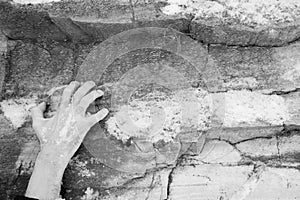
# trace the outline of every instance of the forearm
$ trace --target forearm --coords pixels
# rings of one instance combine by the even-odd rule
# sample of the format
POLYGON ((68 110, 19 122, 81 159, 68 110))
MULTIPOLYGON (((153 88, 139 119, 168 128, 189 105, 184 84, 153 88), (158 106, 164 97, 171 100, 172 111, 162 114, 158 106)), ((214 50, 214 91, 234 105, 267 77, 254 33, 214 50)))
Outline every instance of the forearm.
POLYGON ((54 158, 48 155, 46 151, 41 151, 38 156, 35 163, 34 170, 30 179, 25 196, 27 197, 34 198, 41 200, 51 200, 58 199, 59 197, 61 187, 61 183, 64 171, 67 165, 67 162, 61 162, 55 161, 60 158, 54 158))

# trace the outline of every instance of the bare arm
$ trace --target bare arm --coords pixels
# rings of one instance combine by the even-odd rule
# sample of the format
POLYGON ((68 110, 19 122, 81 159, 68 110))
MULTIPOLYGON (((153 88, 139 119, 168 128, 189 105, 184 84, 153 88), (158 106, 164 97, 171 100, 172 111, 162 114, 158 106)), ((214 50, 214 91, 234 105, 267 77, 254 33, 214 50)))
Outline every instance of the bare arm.
POLYGON ((30 179, 25 196, 42 200, 53 200, 59 198, 62 177, 65 169, 69 161, 81 144, 86 134, 93 125, 103 119, 107 115, 108 111, 107 109, 101 109, 98 113, 91 115, 87 114, 86 110, 91 103, 97 98, 102 96, 103 92, 99 90, 90 91, 96 86, 95 83, 90 81, 85 83, 81 86, 79 82, 74 81, 65 88, 63 94, 59 109, 55 115, 49 119, 42 117, 46 107, 45 102, 32 109, 33 127, 39 139, 41 147, 41 151, 39 153, 35 164, 33 173, 30 179))

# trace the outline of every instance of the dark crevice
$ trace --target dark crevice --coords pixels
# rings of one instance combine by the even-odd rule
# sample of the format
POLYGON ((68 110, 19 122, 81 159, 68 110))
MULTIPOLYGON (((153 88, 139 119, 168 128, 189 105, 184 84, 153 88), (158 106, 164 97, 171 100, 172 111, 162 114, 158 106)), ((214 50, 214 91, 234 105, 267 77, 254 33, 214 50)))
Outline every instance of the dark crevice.
MULTIPOLYGON (((170 172, 168 176, 167 192, 167 196, 166 199, 163 200, 169 200, 169 199, 171 192, 171 185, 173 181, 173 176, 174 172, 180 164, 184 161, 186 154, 183 153, 182 155, 177 158, 177 161, 174 167, 172 167, 170 172)), ((190 148, 192 144, 191 144, 189 148, 187 150, 188 152, 190 148)))
POLYGON ((276 136, 276 142, 277 154, 279 162, 281 162, 281 158, 280 145, 280 140, 279 136, 276 136))
POLYGON ((273 91, 269 93, 265 94, 268 95, 285 95, 297 92, 300 92, 300 88, 294 88, 296 89, 285 91, 273 91))
POLYGON ((300 135, 300 125, 294 125, 290 124, 292 125, 283 125, 283 130, 276 135, 279 137, 291 137, 295 135, 300 135))
POLYGON ((207 139, 212 140, 217 140, 226 142, 233 146, 241 143, 253 140, 260 139, 271 139, 275 137, 281 138, 282 137, 291 137, 295 135, 300 135, 300 125, 295 125, 293 124, 287 125, 283 124, 285 125, 270 126, 256 127, 240 127, 228 128, 224 128, 225 130, 230 131, 232 130, 233 131, 245 129, 256 129, 258 128, 264 130, 262 129, 278 128, 282 128, 282 130, 273 131, 275 132, 268 135, 261 136, 257 136, 241 140, 234 142, 224 138, 220 137, 211 137, 207 139))
MULTIPOLYGON (((260 45, 256 43, 252 44, 247 44, 243 45, 239 44, 228 44, 224 42, 215 43, 213 42, 209 43, 202 41, 202 43, 208 45, 208 44, 212 45, 221 46, 231 47, 244 48, 254 47, 265 48, 272 48, 285 47, 291 45, 300 41, 300 37, 291 41, 283 43, 284 44, 276 45, 272 44, 268 45, 260 45)), ((195 40, 197 39, 195 37, 191 37, 195 40)))
MULTIPOLYGON (((181 165, 184 166, 190 166, 194 167, 202 165, 219 165, 223 167, 233 167, 248 166, 257 165, 261 166, 262 164, 269 168, 286 169, 295 169, 300 171, 300 162, 298 166, 294 166, 284 165, 277 162, 275 161, 278 161, 277 157, 269 157, 269 159, 263 159, 255 157, 245 156, 248 159, 243 159, 245 160, 237 163, 213 163, 201 161, 198 161, 201 163, 191 163, 181 165)), ((190 158, 188 158, 188 160, 193 160, 190 158)))
POLYGON ((250 141, 260 139, 271 139, 274 137, 270 136, 259 136, 251 138, 250 138, 238 141, 239 142, 231 143, 232 145, 236 145, 241 143, 250 141))
POLYGON ((149 190, 145 199, 146 200, 148 200, 150 196, 151 191, 155 188, 154 181, 155 183, 155 173, 152 174, 152 178, 149 188, 149 190))
POLYGON ((173 181, 173 174, 176 168, 180 163, 180 157, 177 161, 176 165, 171 170, 168 177, 167 192, 167 198, 163 200, 168 200, 170 196, 171 190, 171 185, 173 181))

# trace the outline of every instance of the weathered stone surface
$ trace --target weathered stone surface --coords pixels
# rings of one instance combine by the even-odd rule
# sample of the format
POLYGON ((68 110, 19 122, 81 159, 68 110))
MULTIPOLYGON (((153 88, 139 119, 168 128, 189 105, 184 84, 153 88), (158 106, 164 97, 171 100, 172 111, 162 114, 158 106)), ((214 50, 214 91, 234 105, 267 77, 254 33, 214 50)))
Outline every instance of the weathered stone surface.
MULTIPOLYGON (((156 159, 151 157, 151 162, 142 161, 144 173, 137 174, 122 172, 121 168, 113 169, 116 165, 94 157, 82 146, 70 163, 64 177, 63 186, 66 199, 87 199, 92 196, 96 199, 221 199, 270 199, 298 199, 299 155, 299 129, 287 131, 291 124, 300 124, 300 93, 296 89, 300 86, 299 63, 299 42, 278 48, 264 47, 236 47, 203 45, 191 39, 183 39, 179 33, 166 32, 157 36, 157 41, 150 37, 140 37, 135 33, 122 40, 118 38, 110 43, 104 42, 102 48, 90 56, 96 56, 100 53, 106 52, 104 56, 94 62, 83 62, 95 45, 113 35, 137 27, 151 26, 162 27, 171 27, 183 32, 191 32, 192 36, 203 42, 236 45, 278 46, 294 40, 299 36, 298 24, 272 27, 267 25, 260 29, 225 23, 212 23, 214 19, 202 21, 197 18, 191 19, 186 16, 167 16, 160 11, 166 4, 149 2, 145 4, 139 2, 133 6, 124 1, 83 1, 67 1, 51 4, 18 6, 1 3, 0 23, 4 28, 4 33, 11 39, 24 39, 24 41, 16 41, 16 47, 10 51, 10 73, 7 77, 7 94, 16 95, 37 94, 53 87, 65 84, 72 80, 81 64, 92 68, 96 66, 96 70, 91 72, 80 71, 82 80, 93 78, 99 83, 114 83, 125 77, 123 75, 141 65, 157 63, 161 61, 170 65, 186 77, 193 88, 199 87, 209 91, 211 96, 224 95, 230 112, 216 113, 220 117, 228 116, 229 121, 219 120, 207 134, 207 141, 199 141, 201 154, 191 150, 190 144, 182 143, 183 149, 178 154, 178 148, 165 148, 162 143, 154 147, 156 159), (138 49, 157 47, 161 49, 138 49), (60 42, 68 39, 68 43, 60 42), (112 44, 115 48, 107 48, 112 44)), ((23 120, 17 131, 10 126, 16 119, 10 109, 4 109, 5 116, 10 116, 10 123, 1 113, 0 122, 1 164, 1 199, 11 199, 16 193, 23 194, 38 150, 38 142, 27 120, 23 120)), ((109 138, 96 146, 100 152, 105 150, 104 159, 117 155, 125 159, 130 158, 129 148, 115 139, 109 138), (115 153, 116 149, 124 152, 115 153)), ((96 102, 98 107, 110 106, 110 96, 96 102)), ((12 108, 12 102, 18 103, 17 99, 8 99, 4 108, 12 108)), ((172 83, 176 84, 182 80, 170 76, 172 83)), ((135 170, 130 161, 126 168, 132 168, 131 172, 135 170)), ((218 105, 222 107, 225 101, 220 101, 218 105)), ((142 146, 141 152, 150 145, 142 146)), ((193 137, 186 134, 188 140, 193 137)), ((197 138, 192 140, 195 146, 197 138)))
POLYGON ((251 92, 246 90, 236 91, 231 91, 221 93, 211 94, 212 104, 212 112, 211 127, 218 127, 222 126, 227 127, 242 127, 249 126, 247 127, 262 126, 266 126, 271 125, 273 126, 287 124, 296 124, 300 123, 298 115, 295 114, 295 108, 297 112, 299 109, 294 107, 294 101, 298 102, 298 98, 290 97, 284 97, 277 95, 265 95, 255 91, 251 92))
POLYGON ((0 99, 2 95, 2 93, 4 82, 5 77, 6 73, 7 62, 6 58, 7 50, 7 39, 2 33, 0 28, 0 99))
POLYGON ((23 42, 19 41, 15 47, 11 52, 10 68, 10 72, 9 77, 7 82, 6 93, 9 95, 26 95, 26 94, 49 90, 53 87, 59 86, 68 83, 72 80, 73 76, 74 64, 73 52, 70 48, 65 47, 61 44, 53 42, 49 43, 31 43, 23 42))
POLYGON ((214 69, 218 70, 221 79, 219 88, 226 90, 237 89, 266 90, 266 91, 287 91, 299 87, 300 83, 300 73, 299 69, 300 63, 300 43, 296 43, 285 47, 272 48, 260 47, 237 47, 215 46, 210 46, 209 53, 211 59, 209 65, 215 65, 214 69))
POLYGON ((170 199, 178 200, 185 199, 193 199, 198 200, 203 199, 207 200, 218 199, 230 199, 247 180, 254 166, 224 166, 216 164, 211 164, 209 165, 185 166, 177 168, 173 174, 173 176, 170 191, 170 199))
POLYGON ((285 98, 285 102, 287 103, 289 112, 291 117, 290 118, 286 123, 287 124, 299 124, 300 116, 300 92, 292 92, 282 96, 285 98))
MULTIPOLYGON (((205 65, 205 57, 206 51, 204 47, 182 34, 168 29, 156 28, 142 28, 129 31, 127 31, 117 35, 102 43, 91 52, 85 61, 81 66, 77 75, 76 80, 80 81, 93 80, 98 84, 113 85, 112 94, 110 105, 112 114, 117 111, 119 106, 124 104, 135 90, 139 90, 143 85, 156 84, 160 85, 168 90, 175 91, 182 86, 182 88, 191 88, 192 83, 196 82, 203 85, 199 72, 205 65)), ((181 147, 178 138, 169 143, 168 141, 154 147, 147 136, 149 132, 132 140, 131 144, 125 145, 118 141, 114 141, 113 137, 109 137, 106 134, 107 127, 92 132, 94 133, 88 135, 85 141, 85 145, 89 147, 89 151, 94 155, 98 156, 105 164, 115 169, 122 171, 136 173, 143 173, 147 170, 157 167, 157 165, 171 165, 175 163, 177 157, 181 147), (115 155, 109 159, 109 155, 115 155), (131 168, 134 163, 135 168, 131 168)), ((196 134, 188 137, 189 141, 196 140, 200 135, 196 134)))
POLYGON ((293 135, 295 136, 287 137, 280 137, 278 140, 278 152, 283 160, 293 162, 299 162, 296 164, 300 165, 300 149, 299 145, 300 143, 300 135, 293 135))
MULTIPOLYGON (((15 194, 24 195, 33 167, 33 165, 39 149, 37 139, 34 134, 32 128, 22 128, 17 131, 9 130, 0 138, 1 147, 0 152, 0 158, 1 162, 0 169, 1 174, 0 181, 0 198, 9 200, 14 198, 15 194)), ((1 133, 6 130, 1 128, 1 133)), ((3 121, 1 121, 2 126, 3 121)), ((8 128, 9 126, 5 127, 8 128)))
POLYGON ((218 139, 231 142, 233 144, 248 140, 252 138, 262 137, 269 138, 267 137, 272 138, 270 137, 275 136, 285 129, 281 126, 268 126, 264 127, 243 127, 223 128, 215 128, 208 130, 207 134, 207 138, 210 139, 218 139))
POLYGON ((81 189, 75 188, 68 192, 67 198, 78 199, 84 199, 92 196, 95 198, 99 198, 107 200, 120 200, 125 199, 131 200, 138 199, 159 200, 163 200, 168 198, 167 190, 168 184, 168 177, 171 169, 163 169, 158 171, 148 173, 141 177, 136 178, 131 180, 127 182, 123 185, 119 187, 108 188, 104 190, 100 188, 89 186, 81 189))
POLYGON ((64 187, 67 192, 66 197, 69 198, 77 198, 84 195, 83 194, 87 187, 91 187, 100 191, 101 191, 102 195, 105 195, 115 188, 122 188, 126 186, 133 179, 137 179, 141 177, 141 175, 135 174, 131 174, 118 171, 102 164, 102 162, 96 158, 90 155, 88 151, 82 146, 79 150, 77 156, 73 157, 68 166, 65 172, 64 177, 64 187))
POLYGON ((214 140, 206 142, 206 143, 203 148, 203 149, 199 155, 193 156, 191 162, 189 159, 189 164, 194 164, 196 165, 200 163, 219 164, 217 163, 228 164, 235 164, 241 161, 242 158, 239 151, 236 150, 234 146, 230 145, 229 143, 224 141, 223 141, 214 140))
POLYGON ((244 166, 224 166, 211 164, 209 165, 185 166, 179 168, 173 173, 173 177, 171 185, 170 197, 173 199, 230 199, 238 200, 243 199, 259 199, 263 196, 264 199, 296 199, 300 197, 298 192, 299 188, 299 171, 292 169, 282 169, 258 167, 244 166))
MULTIPOLYGON (((285 4, 270 1, 266 2, 249 2, 247 4, 229 2, 201 1, 201 4, 197 1, 123 1, 121 0, 109 1, 65 1, 64 0, 50 4, 39 4, 32 6, 23 6, 33 9, 48 12, 51 16, 62 17, 68 17, 76 21, 80 21, 81 30, 86 31, 98 40, 98 41, 108 36, 134 27, 149 26, 172 27, 178 30, 190 32, 193 37, 200 41, 211 44, 222 44, 247 46, 251 45, 264 46, 278 46, 286 44, 296 40, 300 37, 299 18, 299 7, 297 1, 292 1, 285 4)), ((72 25, 73 30, 79 28, 72 25)), ((69 31, 64 34, 71 36, 69 31)))
POLYGON ((127 30, 139 27, 169 27, 184 32, 188 32, 189 24, 189 20, 182 18, 164 16, 159 10, 158 3, 148 4, 144 3, 133 9, 127 2, 102 1, 76 2, 59 2, 51 4, 25 5, 21 6, 17 4, 12 4, 0 2, 1 12, 0 24, 3 26, 4 32, 9 38, 16 39, 47 40, 66 41, 70 41, 74 43, 87 43, 95 41, 101 42, 111 36, 127 30), (27 20, 19 20, 23 18, 27 20))
MULTIPOLYGON (((164 51, 164 54, 172 54, 182 60, 180 62, 186 62, 188 66, 182 69, 178 67, 175 68, 186 77, 193 80, 197 78, 200 79, 197 74, 205 70, 206 57, 207 55, 206 47, 194 41, 182 33, 169 29, 154 27, 150 28, 140 28, 123 32, 110 38, 96 47, 88 56, 79 69, 77 76, 77 80, 81 81, 86 80, 93 80, 98 83, 102 75, 103 77, 103 82, 115 82, 122 77, 122 75, 139 64, 153 62, 154 60, 148 57, 143 59, 141 63, 134 62, 133 66, 127 66, 124 70, 120 70, 117 66, 109 66, 112 64, 117 65, 121 58, 129 60, 122 65, 129 65, 129 62, 133 62, 133 57, 127 58, 129 53, 150 51, 152 49, 164 51), (105 80, 104 76, 108 76, 109 74, 113 74, 112 70, 114 70, 116 74, 113 80, 105 80)), ((165 60, 165 55, 157 55, 161 57, 156 58, 155 62, 163 62, 165 60)), ((139 55, 136 53, 135 57, 139 55)))
POLYGON ((171 15, 192 15, 194 17, 191 23, 191 35, 195 38, 206 43, 215 44, 213 43, 221 44, 246 46, 250 45, 265 46, 278 46, 297 40, 300 32, 299 25, 299 1, 286 1, 283 3, 275 1, 265 1, 261 2, 257 1, 249 1, 245 2, 237 1, 205 1, 183 1, 169 0, 167 6, 162 9, 164 13, 171 15))
POLYGON ((262 198, 268 200, 277 199, 281 200, 290 199, 300 199, 299 188, 300 190, 299 181, 300 174, 299 170, 291 169, 285 169, 267 168, 265 172, 261 176, 256 186, 252 190, 252 191, 245 195, 245 200, 257 200, 262 198))
POLYGON ((65 33, 68 39, 72 41, 72 43, 88 43, 93 41, 93 39, 89 33, 87 33, 85 29, 81 29, 81 27, 77 25, 72 20, 68 18, 64 18, 52 17, 51 20, 57 27, 60 30, 64 33, 65 33))
POLYGON ((300 36, 300 28, 299 24, 293 24, 289 25, 283 24, 279 26, 273 27, 269 27, 255 28, 243 25, 232 25, 228 23, 222 23, 214 21, 198 20, 196 19, 191 22, 191 33, 194 38, 205 43, 212 44, 221 44, 241 46, 281 46, 294 41, 298 40, 300 36))
POLYGON ((87 22, 77 21, 75 20, 72 22, 82 29, 88 34, 96 41, 103 41, 108 38, 121 32, 136 28, 147 27, 163 27, 161 28, 169 27, 182 32, 186 32, 188 29, 188 20, 184 19, 178 19, 176 20, 170 19, 166 20, 144 21, 139 22, 136 24, 131 22, 125 23, 113 23, 87 22))
POLYGON ((12 5, 9 3, 1 1, 0 4, 0 24, 4 34, 10 38, 15 39, 22 39, 43 40, 52 39, 62 41, 67 40, 67 36, 52 22, 48 14, 44 12, 40 12, 33 10, 29 8, 21 8, 15 5, 12 5))
POLYGON ((236 146, 240 151, 246 155, 253 157, 268 157, 266 156, 273 157, 279 157, 278 143, 276 136, 272 138, 260 138, 247 141, 239 143, 236 146))
POLYGON ((9 122, 4 116, 3 114, 0 114, 0 130, 1 130, 0 134, 0 138, 2 138, 4 136, 11 134, 14 130, 10 123, 9 122))

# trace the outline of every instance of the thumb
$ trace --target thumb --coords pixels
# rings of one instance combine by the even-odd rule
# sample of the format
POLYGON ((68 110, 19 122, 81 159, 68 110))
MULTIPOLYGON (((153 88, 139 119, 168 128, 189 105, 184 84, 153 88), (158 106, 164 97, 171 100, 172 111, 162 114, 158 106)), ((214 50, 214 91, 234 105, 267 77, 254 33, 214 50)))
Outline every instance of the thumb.
POLYGON ((35 107, 31 109, 31 113, 33 121, 38 120, 44 119, 43 114, 46 109, 46 104, 47 103, 43 102, 41 103, 35 107))
POLYGON ((103 109, 99 111, 95 114, 92 115, 88 117, 88 121, 89 121, 91 126, 95 125, 97 123, 106 117, 109 112, 108 109, 104 108, 103 109))

